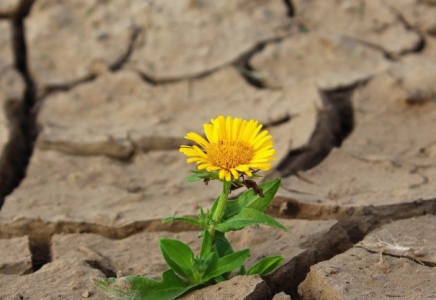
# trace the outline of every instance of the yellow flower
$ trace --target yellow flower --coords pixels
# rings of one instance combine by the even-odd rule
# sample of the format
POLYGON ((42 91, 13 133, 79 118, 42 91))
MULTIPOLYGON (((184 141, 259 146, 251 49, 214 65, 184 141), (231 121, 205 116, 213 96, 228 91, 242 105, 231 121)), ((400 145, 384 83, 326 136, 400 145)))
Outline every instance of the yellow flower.
POLYGON ((271 161, 276 159, 272 157, 275 153, 271 139, 273 137, 265 130, 260 132, 262 126, 258 121, 252 120, 247 121, 240 118, 236 118, 220 116, 211 120, 211 124, 203 124, 206 139, 194 132, 189 132, 184 138, 193 141, 199 145, 190 146, 182 145, 180 151, 189 157, 186 162, 190 163, 195 162, 198 166, 198 170, 205 170, 209 172, 219 170, 219 179, 228 181, 239 178, 239 173, 244 173, 252 178, 252 170, 269 170, 271 166, 271 161))

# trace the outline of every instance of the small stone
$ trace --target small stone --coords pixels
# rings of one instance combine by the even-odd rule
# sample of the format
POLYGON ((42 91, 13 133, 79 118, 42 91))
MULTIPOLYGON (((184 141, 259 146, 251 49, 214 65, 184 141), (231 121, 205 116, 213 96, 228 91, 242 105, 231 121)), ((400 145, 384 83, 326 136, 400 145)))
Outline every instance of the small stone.
POLYGON ((116 273, 116 277, 119 278, 123 277, 126 275, 120 270, 119 269, 116 273))
POLYGON ((89 298, 91 294, 90 293, 87 289, 85 292, 82 293, 84 294, 80 295, 84 298, 89 298))
POLYGON ((276 294, 273 298, 272 300, 292 300, 291 296, 286 294, 283 292, 276 294))

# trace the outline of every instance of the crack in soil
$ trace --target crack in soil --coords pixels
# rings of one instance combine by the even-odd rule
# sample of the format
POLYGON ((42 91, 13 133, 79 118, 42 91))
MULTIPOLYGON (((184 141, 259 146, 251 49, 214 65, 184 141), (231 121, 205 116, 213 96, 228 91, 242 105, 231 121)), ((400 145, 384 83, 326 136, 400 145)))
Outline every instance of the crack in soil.
POLYGON ((315 220, 338 220, 341 225, 348 233, 352 242, 354 243, 360 240, 369 232, 383 225, 393 221, 411 218, 421 216, 427 214, 436 214, 436 199, 418 199, 412 202, 374 206, 373 205, 365 206, 349 206, 349 207, 334 205, 323 205, 311 203, 305 203, 294 199, 290 199, 286 197, 277 196, 266 212, 270 215, 282 218, 315 220))
POLYGON ((342 36, 346 39, 377 51, 381 52, 387 60, 395 62, 400 60, 402 56, 406 56, 406 55, 415 53, 419 53, 423 51, 426 45, 426 41, 424 35, 418 31, 410 29, 410 31, 413 31, 419 35, 419 41, 409 49, 403 49, 400 53, 396 54, 397 53, 391 53, 385 49, 381 46, 355 37, 349 36, 342 36))
POLYGON ((226 67, 233 65, 247 82, 249 84, 257 88, 262 89, 267 88, 259 77, 261 77, 261 73, 256 71, 250 66, 249 61, 251 57, 264 49, 269 44, 274 43, 278 43, 292 35, 292 33, 279 38, 274 38, 259 42, 250 49, 242 53, 236 58, 229 62, 198 74, 190 76, 185 76, 177 78, 156 80, 147 74, 136 69, 136 71, 144 82, 154 86, 163 85, 174 83, 179 83, 179 82, 196 80, 205 78, 226 67))
MULTIPOLYGON (((0 186, 8 187, 0 191, 0 209, 5 196, 11 193, 24 177, 28 162, 33 150, 33 145, 37 135, 35 119, 36 87, 27 65, 27 52, 23 20, 29 12, 35 0, 23 0, 19 9, 12 22, 15 66, 25 80, 26 88, 23 97, 24 102, 23 106, 11 109, 8 116, 12 125, 11 132, 18 132, 12 135, 0 160, 0 186), (5 169, 13 170, 13 174, 8 173, 11 183, 5 183, 5 169)), ((318 113, 316 129, 306 147, 292 150, 277 167, 282 176, 296 175, 298 171, 309 169, 319 164, 330 152, 335 147, 339 147, 343 141, 352 132, 354 123, 354 114, 351 102, 351 95, 361 82, 353 85, 329 90, 320 90, 324 106, 318 113)), ((354 242, 361 240, 368 232, 390 221, 436 212, 436 198, 412 203, 374 207, 347 208, 331 207, 287 201, 285 207, 279 207, 281 216, 285 215, 292 218, 320 220, 325 219, 335 219, 340 220, 334 231, 338 234, 345 230, 348 237, 354 242), (324 212, 320 214, 306 214, 313 209, 324 212)), ((20 219, 7 224, 0 223, 0 237, 11 237, 29 235, 33 271, 40 269, 43 265, 51 261, 51 237, 58 233, 94 233, 114 239, 122 239, 141 232, 165 230, 173 232, 196 230, 182 223, 176 223, 169 225, 162 225, 160 220, 144 221, 117 228, 80 222, 45 222, 40 220, 20 219)), ((273 294, 284 291, 295 299, 299 299, 297 291, 298 285, 303 281, 313 264, 326 260, 351 248, 349 241, 345 239, 330 245, 330 237, 320 237, 308 250, 294 258, 287 264, 293 265, 294 274, 290 275, 287 269, 264 277, 273 294), (287 278, 285 282, 279 278, 287 278), (292 276, 291 282, 287 276, 292 276)), ((161 81, 155 81, 144 74, 138 72, 143 80, 150 84, 161 85, 186 80, 203 78, 229 65, 234 65, 249 84, 257 88, 267 88, 261 80, 252 75, 256 72, 249 64, 251 57, 258 52, 263 50, 267 44, 280 42, 283 38, 261 42, 232 62, 192 77, 161 81)), ((109 68, 111 72, 116 72, 128 61, 139 33, 137 28, 133 33, 126 53, 109 68)), ((66 91, 82 83, 94 80, 98 75, 91 75, 87 77, 65 85, 48 87, 44 96, 57 91, 66 91)), ((94 260, 87 260, 88 265, 103 272, 107 277, 117 277, 115 272, 94 260)), ((421 41, 413 48, 401 53, 401 55, 420 52, 425 48, 425 37, 420 33, 421 41)), ((286 116, 280 119, 264 125, 266 127, 277 126, 290 121, 292 116, 286 116)), ((383 52, 388 59, 395 59, 382 48, 359 40, 355 41, 383 52)), ((293 17, 295 10, 290 0, 283 0, 288 8, 288 16, 293 17)), ((405 257, 416 262, 416 258, 409 256, 399 256, 383 253, 395 257, 405 257)), ((434 262, 421 262, 430 267, 436 267, 434 262)), ((424 176, 422 185, 427 183, 429 179, 424 176)), ((132 143, 133 149, 138 149, 136 144, 132 143)), ((363 248, 369 252, 378 253, 370 250, 363 248)))
POLYGON ((118 141, 110 135, 107 135, 107 140, 85 143, 79 143, 64 141, 47 141, 42 139, 38 146, 39 149, 46 150, 54 150, 63 153, 80 156, 96 156, 103 155, 112 159, 124 162, 130 162, 133 157, 136 150, 135 145, 129 137, 127 132, 125 140, 128 144, 123 144, 123 141, 118 141))
MULTIPOLYGON (((68 82, 62 84, 50 85, 45 86, 43 91, 40 97, 41 100, 53 93, 58 92, 65 92, 70 90, 81 84, 87 83, 93 81, 100 75, 95 73, 91 73, 76 80, 68 82)), ((134 46, 141 32, 140 28, 133 28, 128 45, 125 53, 120 56, 117 60, 108 66, 108 70, 111 72, 116 72, 120 70, 126 64, 130 57, 134 49, 134 46)))
MULTIPOLYGON (((297 174, 300 171, 307 170, 314 167, 323 161, 334 147, 340 147, 342 143, 352 131, 354 126, 354 113, 351 101, 352 94, 357 87, 368 82, 359 82, 349 86, 336 88, 331 90, 319 90, 322 100, 323 106, 318 112, 316 127, 307 145, 299 148, 293 149, 283 158, 274 171, 279 173, 279 176, 286 177, 297 174)), ((266 175, 265 180, 276 174, 274 172, 267 176, 266 175)))
POLYGON ((419 175, 422 179, 422 181, 418 183, 409 185, 409 189, 413 189, 418 188, 424 185, 426 185, 428 184, 430 180, 429 180, 428 176, 425 175, 420 173, 417 171, 411 173, 419 175))
POLYGON ((275 120, 271 120, 270 122, 263 124, 263 129, 270 129, 268 128, 279 126, 291 121, 292 120, 292 116, 291 114, 287 114, 283 116, 282 117, 275 120))
POLYGON ((282 291, 291 296, 292 299, 300 299, 298 293, 298 285, 303 281, 310 270, 310 266, 329 259, 350 249, 353 245, 350 241, 347 233, 338 222, 327 234, 323 233, 313 237, 308 241, 301 245, 301 247, 307 247, 307 250, 293 258, 293 259, 270 274, 263 277, 274 294, 278 293, 282 291))
MULTIPOLYGON (((343 253, 352 248, 354 244, 362 241, 367 234, 385 224, 398 220, 421 216, 428 213, 433 214, 436 212, 436 198, 426 202, 426 210, 419 206, 425 202, 417 200, 416 203, 401 204, 393 210, 391 206, 386 205, 385 209, 377 211, 376 207, 370 207, 356 208, 348 208, 344 209, 339 207, 332 208, 337 213, 343 214, 342 218, 331 218, 339 221, 335 226, 336 230, 332 230, 328 235, 340 235, 341 231, 345 232, 346 238, 333 240, 335 239, 326 236, 306 242, 301 247, 310 246, 307 250, 290 261, 286 264, 287 268, 281 267, 273 274, 265 276, 264 279, 267 283, 274 294, 283 291, 294 299, 301 299, 298 293, 298 287, 308 274, 311 266, 323 261, 330 260, 335 256, 343 253), (285 281, 280 279, 286 277, 285 281), (288 270, 292 270, 291 275, 288 270)), ((398 258, 403 257, 407 258, 415 262, 428 267, 436 267, 436 263, 419 259, 420 253, 419 249, 414 249, 410 248, 408 253, 404 255, 395 255, 383 252, 383 254, 398 258)), ((323 216, 317 214, 315 217, 307 219, 314 220, 324 220, 323 216)), ((376 253, 381 252, 371 250, 361 247, 369 252, 376 253)), ((293 219, 303 219, 300 217, 290 217, 293 219)))
MULTIPOLYGON (((42 140, 40 148, 55 150, 76 155, 105 155, 111 158, 122 161, 130 162, 137 152, 145 152, 165 150, 177 150, 181 144, 186 144, 183 139, 168 137, 162 138, 156 137, 147 139, 147 142, 135 141, 132 140, 128 131, 125 137, 129 144, 128 146, 121 145, 109 136, 109 140, 105 142, 92 145, 87 145, 73 144, 66 142, 50 142, 42 140), (105 148, 107 151, 100 151, 99 148, 105 148)), ((190 78, 186 77, 180 79, 155 81, 140 71, 135 71, 145 83, 155 86, 171 84, 186 81, 190 85, 189 93, 193 94, 193 87, 192 83, 196 80, 202 79, 232 64, 238 68, 242 77, 245 79, 248 84, 257 88, 268 88, 260 81, 253 79, 252 74, 245 74, 240 70, 245 68, 252 69, 248 64, 253 55, 264 49, 268 44, 280 42, 288 36, 281 38, 276 38, 266 41, 260 43, 246 53, 242 54, 235 62, 223 65, 218 68, 190 78)), ((69 84, 47 87, 44 98, 53 92, 66 92, 80 84, 88 82, 96 79, 98 75, 90 75, 89 77, 79 80, 73 84, 69 84)), ((116 72, 121 69, 123 64, 126 63, 132 52, 135 44, 141 31, 137 28, 132 34, 128 50, 119 62, 109 69, 112 72, 116 72)), ((283 124, 291 120, 292 116, 286 115, 278 119, 264 124, 264 128, 278 126, 283 124)))
POLYGON ((400 56, 404 56, 410 54, 420 53, 425 50, 426 44, 426 40, 423 34, 419 32, 415 31, 419 36, 419 42, 409 49, 406 49, 400 53, 400 56))
POLYGON ((260 89, 269 89, 271 90, 280 89, 280 87, 271 87, 265 84, 266 74, 253 68, 250 62, 252 60, 253 56, 263 51, 268 45, 279 43, 293 34, 290 34, 283 37, 273 39, 261 42, 256 45, 250 50, 245 53, 241 54, 232 64, 238 71, 238 72, 244 79, 247 83, 255 88, 260 89))
POLYGON ((6 103, 5 108, 6 116, 8 120, 9 134, 8 140, 0 157, 0 210, 4 202, 5 197, 11 193, 19 184, 24 177, 33 149, 37 135, 36 116, 35 106, 36 102, 36 85, 28 69, 27 56, 27 47, 26 45, 24 19, 28 14, 35 0, 22 0, 15 14, 11 20, 12 39, 14 66, 22 77, 25 83, 25 88, 22 100, 21 102, 16 102, 6 103))
POLYGON ((126 53, 125 53, 116 61, 109 67, 110 72, 115 72, 121 69, 129 59, 134 49, 134 46, 141 32, 140 28, 134 28, 131 34, 128 47, 126 53))
POLYGON ((349 41, 354 42, 361 45, 377 51, 381 52, 386 59, 390 61, 398 61, 399 59, 399 55, 396 55, 388 51, 381 46, 364 40, 351 36, 342 36, 349 41))
POLYGON ((38 219, 32 219, 23 217, 12 221, 0 220, 0 238, 10 238, 28 235, 34 240, 36 244, 40 244, 49 243, 51 238, 54 234, 69 233, 92 233, 101 235, 101 236, 113 239, 123 239, 135 234, 143 232, 165 231, 177 233, 177 232, 198 230, 196 226, 181 222, 176 222, 163 224, 161 219, 156 219, 144 221, 138 221, 122 226, 116 227, 92 223, 68 221, 45 221, 38 219))
POLYGON ((116 239, 123 239, 135 234, 143 232, 164 231, 174 232, 191 231, 198 231, 197 227, 180 222, 175 222, 168 224, 162 224, 162 219, 158 219, 145 221, 138 221, 124 226, 116 227, 101 225, 93 223, 67 221, 53 222, 46 222, 39 219, 20 218, 12 221, 0 221, 0 238, 2 239, 25 236, 29 236, 30 244, 30 250, 32 254, 32 263, 33 271, 37 270, 47 263, 51 262, 51 239, 54 234, 83 233, 92 233, 100 235, 107 238, 116 239))
POLYGON ((399 10, 392 6, 385 3, 388 7, 396 16, 399 21, 403 24, 404 28, 408 30, 416 33, 419 37, 419 42, 412 47, 411 49, 407 49, 403 50, 400 54, 400 56, 403 56, 409 54, 418 53, 422 52, 425 48, 426 44, 426 40, 424 34, 418 29, 413 27, 406 19, 403 14, 399 10))
POLYGON ((296 11, 294 3, 293 4, 292 0, 283 0, 283 2, 287 9, 287 13, 288 17, 292 18, 293 17, 296 15, 296 11))
MULTIPOLYGON (((23 218, 9 223, 0 223, 0 238, 10 238, 29 234, 33 273, 46 264, 52 262, 51 251, 51 239, 54 234, 67 233, 92 233, 114 239, 123 239, 135 234, 142 232, 163 231, 178 232, 194 230, 198 231, 196 227, 179 222, 162 225, 161 219, 145 222, 140 222, 117 228, 81 222, 44 222, 40 220, 32 220, 23 218)), ((322 261, 330 259, 334 256, 344 252, 352 247, 349 236, 341 225, 337 223, 326 233, 321 233, 313 236, 299 247, 306 248, 303 252, 299 254, 271 274, 263 276, 265 283, 262 287, 269 296, 261 299, 271 299, 276 294, 282 291, 298 299, 297 289, 299 284, 304 280, 312 265, 322 261)), ((87 265, 102 272, 108 277, 117 277, 117 274, 106 258, 102 255, 102 260, 92 259, 84 261, 87 265)))
POLYGON ((0 13, 0 20, 8 20, 12 18, 13 16, 12 14, 4 13, 0 13))
MULTIPOLYGON (((175 83, 190 80, 202 79, 228 66, 233 65, 239 67, 242 62, 241 68, 238 68, 239 72, 248 83, 258 88, 265 88, 274 89, 263 84, 261 80, 254 78, 260 74, 249 65, 249 61, 252 56, 258 52, 263 50, 267 44, 280 42, 294 33, 292 31, 284 36, 272 38, 257 42, 255 45, 232 60, 209 70, 204 71, 194 75, 165 79, 155 79, 150 75, 135 69, 143 81, 154 86, 175 83)), ((143 31, 140 27, 135 27, 132 32, 129 44, 125 53, 115 62, 109 66, 109 71, 116 72, 120 70, 128 61, 135 50, 135 46, 140 35, 143 31)), ((46 86, 41 94, 40 100, 52 93, 60 91, 67 91, 81 84, 95 80, 100 74, 90 74, 82 78, 67 83, 46 86)), ((293 17, 295 12, 294 6, 291 0, 283 0, 285 6, 288 12, 288 17, 293 17)), ((302 25, 298 21, 289 25, 296 32, 300 31, 302 25)), ((25 2, 33 2, 36 0, 22 0, 25 2)))
POLYGON ((44 265, 52 261, 51 256, 51 243, 41 243, 31 238, 29 238, 29 249, 31 253, 32 271, 35 272, 41 268, 44 265))
MULTIPOLYGON (((274 38, 260 42, 255 45, 250 49, 243 53, 233 60, 229 62, 214 68, 192 76, 185 76, 178 78, 156 80, 147 74, 138 70, 134 70, 145 83, 154 86, 166 85, 185 81, 192 82, 192 81, 205 78, 215 73, 228 66, 232 65, 236 67, 243 78, 251 85, 257 88, 264 89, 276 89, 264 85, 261 79, 257 79, 256 76, 262 75, 249 65, 249 61, 253 55, 263 50, 268 44, 280 42, 291 35, 291 34, 278 38, 274 38)), ((82 84, 95 80, 100 75, 94 74, 90 74, 82 78, 69 82, 63 84, 49 85, 45 87, 39 98, 42 100, 52 93, 59 92, 66 92, 82 84)), ((127 63, 134 50, 134 46, 141 32, 140 28, 135 28, 132 33, 129 45, 126 51, 116 62, 109 66, 109 70, 112 72, 118 72, 127 63)))
POLYGON ((76 80, 65 83, 60 84, 56 84, 46 85, 44 88, 44 90, 39 97, 39 101, 42 101, 49 95, 56 92, 64 92, 68 91, 81 84, 82 84, 93 81, 97 78, 97 74, 89 74, 85 76, 76 80))
MULTIPOLYGON (((128 163, 132 162, 135 156, 140 153, 146 153, 155 151, 170 150, 178 150, 182 144, 188 145, 192 145, 193 143, 178 137, 168 137, 154 136, 136 140, 132 139, 131 134, 128 130, 123 141, 118 141, 109 135, 107 140, 99 142, 82 144, 78 143, 63 141, 47 141, 43 139, 40 140, 38 147, 43 150, 53 150, 73 155, 84 156, 97 156, 102 155, 115 160, 128 163)), ((288 114, 272 120, 269 122, 263 124, 263 128, 265 129, 281 125, 292 120, 292 116, 288 114)))
POLYGON ((96 260, 85 260, 85 263, 92 268, 100 271, 108 278, 113 277, 117 277, 117 275, 115 271, 109 266, 106 266, 96 260))

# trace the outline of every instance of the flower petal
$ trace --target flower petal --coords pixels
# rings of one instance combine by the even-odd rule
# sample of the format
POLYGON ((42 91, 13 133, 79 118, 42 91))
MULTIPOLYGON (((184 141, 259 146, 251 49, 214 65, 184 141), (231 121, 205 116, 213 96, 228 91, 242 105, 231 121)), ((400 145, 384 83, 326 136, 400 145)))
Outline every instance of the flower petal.
POLYGON ((225 178, 227 182, 230 182, 231 180, 231 174, 227 169, 226 172, 225 178))
POLYGON ((233 122, 231 117, 229 115, 226 119, 225 125, 226 139, 230 141, 233 140, 232 131, 232 124, 233 122))
POLYGON ((239 177, 239 176, 238 172, 233 168, 231 169, 230 170, 232 174, 234 179, 238 179, 239 177))
POLYGON ((224 169, 220 169, 219 174, 219 179, 222 180, 223 180, 226 174, 226 170, 224 169))
POLYGON ((207 147, 209 144, 205 139, 198 134, 193 132, 189 132, 185 137, 185 139, 191 140, 195 142, 204 148, 208 148, 207 147))

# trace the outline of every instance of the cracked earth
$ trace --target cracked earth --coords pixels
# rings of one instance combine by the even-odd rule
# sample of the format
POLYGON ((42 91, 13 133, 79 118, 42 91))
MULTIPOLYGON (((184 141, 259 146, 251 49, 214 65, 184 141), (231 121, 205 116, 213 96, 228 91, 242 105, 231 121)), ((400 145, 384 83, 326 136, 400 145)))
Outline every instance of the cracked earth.
POLYGON ((157 246, 157 237, 179 238, 198 250, 199 244, 194 229, 181 223, 161 224, 166 215, 196 215, 199 206, 210 207, 219 191, 217 185, 188 184, 183 181, 191 168, 178 150, 187 131, 201 131, 201 125, 220 114, 260 120, 273 135, 278 161, 264 179, 282 177, 282 185, 268 212, 291 230, 289 235, 270 228, 251 228, 228 235, 236 249, 253 248, 248 265, 267 255, 283 254, 286 262, 267 277, 235 277, 230 280, 186 295, 182 299, 312 300, 383 299, 436 299, 436 136, 436 1, 427 0, 131 0, 127 1, 97 0, 58 1, 52 0, 2 0, 0 4, 0 300, 108 299, 93 287, 89 278, 140 275, 157 278, 165 267, 157 246))

